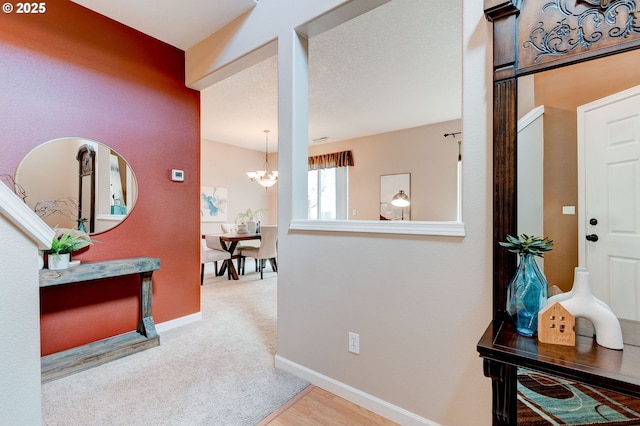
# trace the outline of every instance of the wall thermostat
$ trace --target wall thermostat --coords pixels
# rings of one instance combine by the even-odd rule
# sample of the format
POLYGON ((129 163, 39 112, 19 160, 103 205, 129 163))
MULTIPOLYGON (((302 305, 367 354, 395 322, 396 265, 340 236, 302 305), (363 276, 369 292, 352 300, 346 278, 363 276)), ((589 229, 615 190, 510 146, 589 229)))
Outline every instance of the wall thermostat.
POLYGON ((184 170, 172 169, 171 174, 171 178, 173 181, 177 181, 181 182, 184 181, 184 170))

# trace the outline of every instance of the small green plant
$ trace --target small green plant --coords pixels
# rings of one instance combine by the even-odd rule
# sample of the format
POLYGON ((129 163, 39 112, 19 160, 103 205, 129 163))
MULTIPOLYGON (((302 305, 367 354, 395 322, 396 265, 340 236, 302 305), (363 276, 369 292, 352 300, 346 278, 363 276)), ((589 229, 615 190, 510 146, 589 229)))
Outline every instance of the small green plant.
POLYGON ((548 239, 547 237, 542 238, 540 237, 530 236, 523 234, 518 237, 514 237, 510 235, 507 235, 507 242, 499 242, 500 245, 510 252, 520 254, 529 254, 541 257, 544 257, 545 252, 552 250, 553 244, 553 240, 548 239))
POLYGON ((264 208, 256 210, 248 209, 246 211, 238 213, 236 217, 236 223, 242 223, 255 221, 259 221, 264 214, 269 210, 267 209, 264 208))
POLYGON ((50 249, 45 251, 58 259, 60 254, 71 253, 92 244, 93 242, 84 232, 70 230, 65 232, 61 235, 59 237, 57 233, 52 240, 52 244, 50 249))

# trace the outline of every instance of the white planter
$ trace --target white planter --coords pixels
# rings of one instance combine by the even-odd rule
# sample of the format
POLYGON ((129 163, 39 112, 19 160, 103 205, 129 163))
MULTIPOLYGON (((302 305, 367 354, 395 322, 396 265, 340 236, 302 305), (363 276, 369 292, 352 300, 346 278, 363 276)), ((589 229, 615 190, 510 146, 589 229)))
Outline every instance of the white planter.
POLYGON ((48 257, 48 270, 61 270, 69 268, 70 254, 66 253, 57 255, 49 254, 48 257))
POLYGON ((247 228, 247 232, 250 233, 256 233, 256 225, 258 224, 254 221, 248 221, 247 223, 246 221, 247 228))

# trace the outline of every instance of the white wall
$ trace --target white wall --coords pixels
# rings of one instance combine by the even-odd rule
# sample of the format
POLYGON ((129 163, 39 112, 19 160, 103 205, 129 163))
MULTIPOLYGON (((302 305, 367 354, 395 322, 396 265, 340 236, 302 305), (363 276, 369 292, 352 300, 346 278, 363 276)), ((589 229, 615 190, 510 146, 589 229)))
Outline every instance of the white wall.
POLYGON ((274 33, 279 34, 279 172, 279 199, 278 362, 345 396, 409 424, 434 422, 446 425, 491 425, 491 383, 482 373, 482 363, 475 349, 478 340, 491 319, 491 152, 489 144, 491 132, 490 25, 483 17, 483 0, 464 0, 463 94, 463 215, 466 231, 465 238, 366 234, 286 232, 287 223, 302 209, 291 195, 300 191, 294 178, 304 172, 293 160, 300 157, 301 148, 291 141, 306 141, 306 123, 300 119, 304 81, 299 71, 305 69, 295 55, 305 47, 286 22, 303 23, 343 2, 320 0, 309 0, 302 5, 296 0, 273 0, 260 3, 244 23, 270 21, 268 30, 254 31, 259 25, 236 26, 231 37, 228 32, 215 34, 188 57, 188 82, 208 80, 215 69, 229 63, 270 40, 274 33), (361 355, 347 352, 348 331, 359 332, 361 355), (207 56, 202 47, 217 44, 216 51, 207 56))
MULTIPOLYGON (((234 223, 238 213, 245 211, 249 208, 253 210, 264 208, 268 209, 267 213, 261 220, 261 224, 277 224, 277 202, 278 184, 266 190, 256 182, 250 181, 245 172, 261 169, 264 163, 264 152, 247 149, 202 139, 201 148, 201 186, 222 187, 228 189, 228 209, 226 221, 212 222, 201 222, 201 230, 203 234, 221 232, 220 223, 234 223)), ((269 165, 272 170, 277 170, 278 166, 276 155, 270 155, 269 165)))
MULTIPOLYGON (((544 235, 544 114, 544 107, 540 106, 530 111, 521 118, 518 122, 517 151, 518 155, 517 170, 518 174, 517 189, 517 194, 527 194, 527 197, 518 197, 517 204, 517 221, 518 227, 517 234, 538 235, 544 235)), ((537 259, 539 264, 543 264, 544 258, 537 259)))
POLYGON ((0 232, 3 242, 0 246, 0 327, 0 390, 0 425, 37 425, 41 423, 40 333, 40 317, 38 275, 37 263, 38 249, 34 242, 28 238, 0 213, 0 232))

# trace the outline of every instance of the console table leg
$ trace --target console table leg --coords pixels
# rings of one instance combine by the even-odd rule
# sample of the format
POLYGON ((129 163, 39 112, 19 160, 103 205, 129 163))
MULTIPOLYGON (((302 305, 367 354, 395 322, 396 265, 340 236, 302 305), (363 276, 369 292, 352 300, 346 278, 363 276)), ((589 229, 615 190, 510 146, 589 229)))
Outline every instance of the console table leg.
POLYGON ((152 315, 152 271, 140 273, 141 281, 140 308, 140 317, 137 329, 137 332, 148 338, 152 338, 158 336, 155 327, 152 315))
POLYGON ((517 367, 510 365, 485 359, 484 362, 484 375, 492 379, 493 421, 493 426, 517 425, 517 367))

